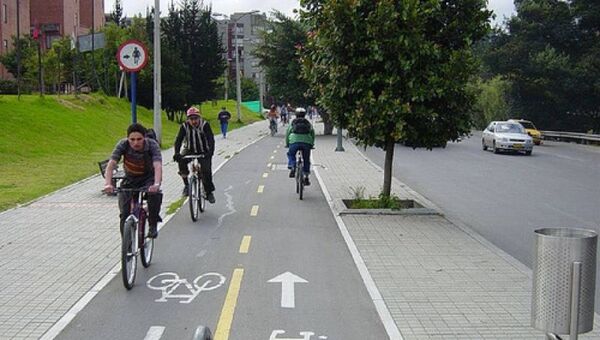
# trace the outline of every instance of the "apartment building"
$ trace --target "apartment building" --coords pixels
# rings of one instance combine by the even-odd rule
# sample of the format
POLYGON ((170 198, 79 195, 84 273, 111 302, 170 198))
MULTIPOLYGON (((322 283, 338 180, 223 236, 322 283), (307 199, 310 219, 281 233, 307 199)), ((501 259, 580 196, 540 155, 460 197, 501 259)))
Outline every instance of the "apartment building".
MULTIPOLYGON (((30 0, 0 0, 0 54, 4 54, 13 48, 13 36, 16 36, 17 30, 17 2, 19 5, 19 14, 20 18, 19 23, 20 34, 28 34, 30 27, 29 15, 30 9, 30 0)), ((13 78, 0 63, 0 79, 13 78)))
POLYGON ((258 13, 235 13, 225 20, 217 20, 217 24, 219 35, 221 36, 223 45, 226 50, 226 61, 227 59, 230 78, 234 78, 236 73, 235 51, 237 43, 239 59, 239 63, 242 75, 246 78, 250 78, 259 84, 259 59, 253 56, 252 53, 260 41, 260 32, 264 29, 266 21, 266 15, 258 13))
MULTIPOLYGON (((17 35, 17 2, 19 5, 20 35, 33 34, 34 30, 38 30, 43 48, 50 48, 53 41, 64 36, 74 37, 87 34, 93 25, 96 30, 100 28, 105 24, 104 7, 104 0, 0 0, 0 55, 13 49, 12 37, 17 35)), ((12 79, 12 75, 0 64, 0 79, 12 79)))

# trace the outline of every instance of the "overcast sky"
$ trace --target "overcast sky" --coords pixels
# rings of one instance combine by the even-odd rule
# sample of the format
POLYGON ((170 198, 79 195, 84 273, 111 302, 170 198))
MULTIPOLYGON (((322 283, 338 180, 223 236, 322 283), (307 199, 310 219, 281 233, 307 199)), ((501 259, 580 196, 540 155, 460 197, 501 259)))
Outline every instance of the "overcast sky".
MULTIPOLYGON (((244 12, 256 10, 269 13, 274 8, 290 16, 293 16, 293 9, 299 7, 299 0, 204 0, 205 5, 212 5, 213 12, 226 14, 229 15, 235 12, 244 12)), ((513 0, 488 0, 489 8, 493 10, 496 15, 495 23, 501 23, 504 17, 508 17, 513 14, 514 10, 513 0)), ((154 6, 155 0, 121 0, 126 15, 131 16, 141 13, 145 16, 146 8, 154 6)), ((172 1, 177 5, 180 1, 179 0, 160 0, 160 4, 161 12, 165 13, 172 1)), ((105 0, 105 12, 113 12, 115 0, 105 0)))

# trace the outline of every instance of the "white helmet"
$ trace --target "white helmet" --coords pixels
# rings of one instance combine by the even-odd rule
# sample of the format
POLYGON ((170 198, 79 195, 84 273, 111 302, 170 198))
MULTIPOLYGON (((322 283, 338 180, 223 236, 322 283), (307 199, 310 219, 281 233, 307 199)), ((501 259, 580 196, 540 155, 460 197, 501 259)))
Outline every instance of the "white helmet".
POLYGON ((301 107, 297 107, 295 110, 296 115, 299 116, 304 116, 306 114, 306 110, 305 109, 301 107))

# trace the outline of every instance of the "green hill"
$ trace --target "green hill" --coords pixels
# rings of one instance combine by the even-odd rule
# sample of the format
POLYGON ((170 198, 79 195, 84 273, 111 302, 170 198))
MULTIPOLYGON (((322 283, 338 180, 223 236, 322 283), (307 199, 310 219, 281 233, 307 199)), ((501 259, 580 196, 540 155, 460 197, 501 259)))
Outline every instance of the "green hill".
MULTIPOLYGON (((14 96, 0 96, 0 211, 31 200, 99 172, 97 162, 108 157, 117 141, 125 136, 125 131, 131 120, 130 105, 126 100, 98 95, 60 96, 22 96, 20 101, 14 96)), ((214 132, 220 130, 215 116, 222 105, 234 113, 235 101, 228 102, 207 103, 202 105, 203 116, 210 121, 214 132)), ((179 124, 167 120, 163 115, 163 149, 172 146, 179 124)), ((152 127, 153 112, 138 106, 138 121, 147 127, 152 127)), ((256 114, 244 109, 242 120, 247 123, 261 119, 256 114)), ((230 124, 230 130, 242 124, 230 124)))

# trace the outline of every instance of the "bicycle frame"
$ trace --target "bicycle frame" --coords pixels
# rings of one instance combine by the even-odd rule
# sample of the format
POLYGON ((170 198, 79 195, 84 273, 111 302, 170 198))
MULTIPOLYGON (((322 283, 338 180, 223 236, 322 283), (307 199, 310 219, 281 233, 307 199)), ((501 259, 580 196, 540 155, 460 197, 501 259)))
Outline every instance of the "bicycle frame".
POLYGON ((142 239, 139 235, 143 235, 144 231, 145 223, 140 226, 140 219, 146 219, 148 214, 147 210, 147 206, 145 197, 146 189, 122 189, 122 188, 118 191, 127 192, 131 192, 132 196, 129 203, 130 207, 130 213, 125 222, 126 224, 129 220, 133 220, 136 231, 134 234, 134 239, 132 243, 136 245, 135 253, 136 257, 140 252, 140 248, 143 246, 142 239))

